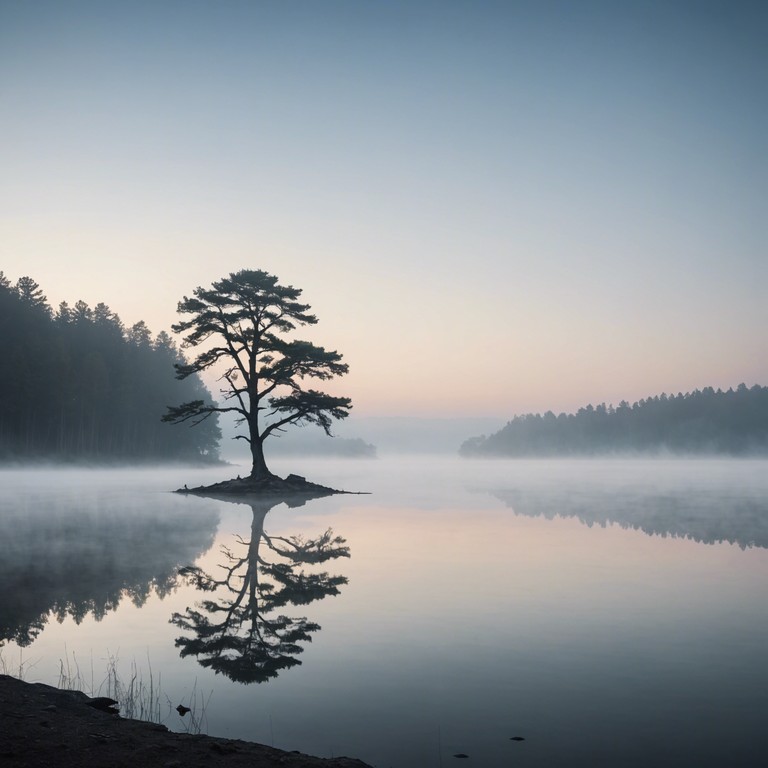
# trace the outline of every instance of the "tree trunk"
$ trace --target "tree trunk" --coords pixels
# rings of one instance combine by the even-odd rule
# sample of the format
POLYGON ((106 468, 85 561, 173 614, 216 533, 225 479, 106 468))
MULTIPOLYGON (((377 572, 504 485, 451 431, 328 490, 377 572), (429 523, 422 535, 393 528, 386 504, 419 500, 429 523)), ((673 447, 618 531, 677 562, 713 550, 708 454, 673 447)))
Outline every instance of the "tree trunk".
POLYGON ((262 441, 257 438, 253 438, 250 443, 252 458, 252 465, 251 478, 258 480, 273 477, 266 464, 264 456, 262 441))

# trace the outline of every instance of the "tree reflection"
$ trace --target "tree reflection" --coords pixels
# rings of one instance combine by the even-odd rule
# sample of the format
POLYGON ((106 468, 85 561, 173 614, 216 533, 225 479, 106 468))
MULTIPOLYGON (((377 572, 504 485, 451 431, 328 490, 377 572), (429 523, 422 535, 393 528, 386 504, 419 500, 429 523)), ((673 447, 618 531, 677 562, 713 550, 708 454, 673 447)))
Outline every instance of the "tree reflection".
POLYGON ((290 605, 305 605, 338 593, 341 586, 347 583, 346 576, 307 572, 302 566, 319 564, 350 555, 344 540, 329 529, 316 538, 269 536, 263 528, 267 513, 283 499, 249 499, 252 515, 250 541, 237 535, 234 548, 222 547, 221 574, 217 577, 197 567, 186 566, 179 572, 195 587, 212 595, 182 613, 174 613, 170 622, 190 633, 176 639, 182 657, 195 655, 201 665, 243 683, 264 682, 278 675, 281 670, 302 664, 296 657, 303 651, 302 642, 309 642, 320 626, 304 617, 290 617, 280 610, 290 605))

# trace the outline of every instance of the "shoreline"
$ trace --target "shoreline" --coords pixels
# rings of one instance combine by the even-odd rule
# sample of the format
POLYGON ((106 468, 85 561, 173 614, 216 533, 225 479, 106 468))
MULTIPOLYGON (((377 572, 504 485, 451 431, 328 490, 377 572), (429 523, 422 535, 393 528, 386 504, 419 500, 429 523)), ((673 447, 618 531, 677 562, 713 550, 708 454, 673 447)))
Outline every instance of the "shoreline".
POLYGON ((5 766, 24 766, 55 765, 61 768, 103 768, 106 764, 113 768, 134 768, 137 764, 147 768, 246 768, 372 768, 367 763, 349 757, 321 758, 246 741, 169 731, 165 725, 125 718, 103 711, 94 705, 99 700, 90 698, 80 691, 63 690, 41 683, 30 683, 0 673, 0 761, 5 766))

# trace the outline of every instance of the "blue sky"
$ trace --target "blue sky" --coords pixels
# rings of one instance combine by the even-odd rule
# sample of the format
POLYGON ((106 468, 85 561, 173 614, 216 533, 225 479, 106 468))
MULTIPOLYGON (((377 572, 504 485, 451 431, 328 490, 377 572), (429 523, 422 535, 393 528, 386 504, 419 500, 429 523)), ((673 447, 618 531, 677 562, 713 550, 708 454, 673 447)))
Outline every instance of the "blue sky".
POLYGON ((171 326, 180 297, 240 267, 262 268, 301 288, 321 320, 311 338, 344 353, 352 372, 336 386, 363 414, 510 415, 713 386, 768 383, 766 205, 768 198, 768 46, 764 45, 768 5, 742 2, 131 2, 0 2, 0 267, 13 279, 27 273, 41 283, 51 301, 106 301, 128 324, 144 318, 155 332, 171 326))

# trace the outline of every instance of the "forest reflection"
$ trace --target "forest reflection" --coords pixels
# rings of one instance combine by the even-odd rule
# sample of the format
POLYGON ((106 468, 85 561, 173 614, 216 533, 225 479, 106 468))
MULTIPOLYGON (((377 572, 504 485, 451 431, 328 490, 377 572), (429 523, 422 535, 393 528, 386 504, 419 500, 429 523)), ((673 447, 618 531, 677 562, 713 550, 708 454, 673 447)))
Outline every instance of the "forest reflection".
POLYGON ((284 500, 292 506, 305 500, 255 499, 248 500, 252 513, 250 540, 237 535, 230 546, 222 546, 218 573, 211 574, 196 566, 186 566, 179 572, 191 585, 210 595, 183 613, 174 613, 170 621, 187 633, 175 640, 182 657, 194 655, 200 664, 241 683, 261 683, 277 676, 282 670, 301 664, 298 656, 320 626, 304 616, 289 616, 283 611, 290 606, 303 606, 336 594, 347 581, 345 576, 305 570, 304 566, 314 566, 350 555, 345 539, 335 535, 330 528, 315 538, 269 535, 265 529, 265 520, 269 511, 284 500))
POLYGON ((135 498, 112 499, 109 504, 63 496, 50 503, 30 499, 23 507, 0 514, 0 613, 0 642, 13 641, 22 647, 29 646, 41 632, 52 615, 59 623, 70 617, 79 625, 90 614, 98 621, 114 610, 126 599, 141 607, 153 593, 163 598, 173 591, 179 583, 178 569, 181 564, 198 557, 212 546, 219 516, 211 504, 188 509, 147 506, 142 500, 135 498))
POLYGON ((683 538, 706 544, 731 543, 743 549, 754 547, 768 548, 768 501, 763 494, 733 487, 725 489, 673 489, 637 488, 632 491, 588 486, 561 488, 555 483, 548 487, 500 489, 490 493, 516 513, 530 517, 573 517, 588 526, 614 524, 650 535, 683 538))

